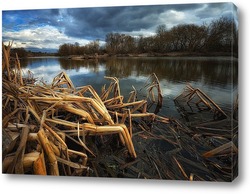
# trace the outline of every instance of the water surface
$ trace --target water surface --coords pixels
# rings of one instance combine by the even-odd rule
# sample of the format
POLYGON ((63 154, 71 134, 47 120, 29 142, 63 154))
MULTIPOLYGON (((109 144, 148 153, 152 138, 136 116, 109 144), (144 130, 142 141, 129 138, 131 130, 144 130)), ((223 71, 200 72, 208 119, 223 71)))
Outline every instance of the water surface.
POLYGON ((53 57, 42 57, 38 58, 30 58, 21 62, 25 74, 28 70, 32 71, 36 77, 50 84, 54 77, 62 71, 66 72, 72 80, 75 86, 92 85, 99 94, 101 90, 101 87, 105 84, 109 84, 108 80, 104 79, 104 76, 108 76, 117 77, 120 81, 121 94, 127 98, 133 86, 138 90, 144 86, 149 76, 153 73, 155 73, 159 79, 164 97, 164 105, 160 113, 161 114, 170 117, 179 117, 179 113, 177 111, 173 101, 174 97, 181 93, 187 83, 199 88, 211 97, 224 111, 228 112, 232 110, 232 103, 236 95, 238 87, 238 63, 237 59, 226 57, 189 57, 173 58, 169 57, 163 58, 152 57, 148 58, 110 58, 103 60, 71 60, 63 58, 53 57))

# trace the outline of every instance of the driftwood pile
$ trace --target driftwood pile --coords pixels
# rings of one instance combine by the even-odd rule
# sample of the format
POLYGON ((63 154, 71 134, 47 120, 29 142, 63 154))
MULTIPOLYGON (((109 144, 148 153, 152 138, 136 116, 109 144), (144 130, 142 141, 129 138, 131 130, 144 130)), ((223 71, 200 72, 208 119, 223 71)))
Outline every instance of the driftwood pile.
POLYGON ((150 179, 195 180, 222 181, 232 181, 237 174, 238 154, 237 142, 238 126, 237 120, 227 115, 216 103, 200 90, 189 85, 175 100, 176 104, 185 120, 181 121, 174 119, 157 115, 163 105, 163 99, 158 78, 152 73, 145 85, 147 95, 146 99, 138 100, 138 92, 134 87, 126 102, 120 91, 119 80, 114 77, 106 77, 110 82, 109 86, 104 85, 99 96, 92 86, 84 86, 76 88, 66 73, 62 72, 55 77, 50 85, 43 83, 37 84, 33 74, 22 75, 21 65, 17 55, 15 60, 10 60, 10 55, 11 44, 3 47, 2 74, 3 91, 2 96, 3 128, 2 132, 3 138, 3 173, 14 174, 26 174, 72 176, 111 177, 139 178, 150 179), (203 115, 207 120, 197 120, 188 116, 203 115), (234 128, 229 124, 233 122, 234 128))

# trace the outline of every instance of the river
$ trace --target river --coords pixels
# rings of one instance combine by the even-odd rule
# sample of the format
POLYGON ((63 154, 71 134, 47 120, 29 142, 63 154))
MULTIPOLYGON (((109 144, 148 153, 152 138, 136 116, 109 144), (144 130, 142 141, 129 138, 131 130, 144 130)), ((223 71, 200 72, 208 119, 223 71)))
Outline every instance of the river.
POLYGON ((141 58, 110 58, 98 60, 70 60, 65 58, 53 57, 38 57, 34 58, 30 58, 21 61, 22 67, 24 74, 27 74, 28 70, 34 73, 35 77, 48 83, 50 83, 54 77, 62 71, 65 71, 69 76, 76 87, 86 85, 92 85, 99 94, 104 83, 109 85, 109 81, 104 78, 104 76, 110 76, 117 77, 120 82, 121 93, 126 99, 133 86, 138 90, 144 86, 146 81, 151 74, 155 73, 159 79, 161 85, 163 96, 163 107, 160 114, 169 117, 180 117, 180 116, 173 102, 174 97, 181 93, 187 83, 189 83, 194 87, 198 87, 214 100, 224 111, 229 112, 232 110, 232 104, 238 90, 238 60, 234 58, 228 57, 165 57, 159 58, 155 57, 141 58))

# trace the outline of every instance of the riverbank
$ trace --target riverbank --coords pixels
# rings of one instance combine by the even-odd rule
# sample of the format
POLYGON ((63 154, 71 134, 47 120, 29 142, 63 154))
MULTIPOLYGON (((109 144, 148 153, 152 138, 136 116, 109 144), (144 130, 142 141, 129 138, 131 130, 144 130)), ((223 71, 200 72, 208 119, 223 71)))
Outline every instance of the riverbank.
MULTIPOLYGON (((143 53, 137 54, 139 53, 133 54, 101 54, 87 55, 88 54, 80 55, 76 55, 64 56, 67 57, 68 59, 77 60, 81 60, 96 59, 100 59, 112 57, 154 57, 231 57, 232 55, 232 53, 224 52, 176 52, 162 53, 158 53, 153 52, 149 53, 143 53)), ((234 59, 239 57, 235 54, 233 54, 234 59)))

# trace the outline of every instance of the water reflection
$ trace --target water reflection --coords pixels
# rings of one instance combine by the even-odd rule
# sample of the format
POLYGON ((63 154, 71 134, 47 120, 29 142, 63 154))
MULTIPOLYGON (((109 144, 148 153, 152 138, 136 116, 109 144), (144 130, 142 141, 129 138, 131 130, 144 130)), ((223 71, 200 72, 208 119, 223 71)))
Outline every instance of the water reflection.
POLYGON ((100 61, 96 60, 92 59, 94 60, 73 60, 62 58, 60 58, 58 59, 61 67, 62 68, 65 70, 75 69, 78 72, 81 67, 84 67, 88 69, 93 72, 99 72, 99 67, 100 61))
POLYGON ((41 78, 49 83, 50 83, 55 76, 62 71, 66 71, 76 86, 91 85, 100 93, 102 85, 110 83, 106 79, 105 81, 104 76, 113 76, 119 78, 122 94, 126 97, 132 89, 132 84, 136 89, 140 89, 144 84, 150 74, 154 72, 159 78, 163 93, 164 99, 164 106, 162 112, 167 115, 176 116, 178 115, 172 100, 175 96, 179 94, 185 86, 187 82, 191 83, 194 87, 199 87, 216 101, 221 107, 230 111, 232 106, 233 97, 237 91, 238 79, 238 63, 235 59, 232 61, 228 58, 219 57, 215 58, 190 58, 192 57, 179 58, 111 58, 99 60, 70 60, 62 58, 51 57, 47 58, 32 58, 21 62, 24 73, 30 70, 33 72, 36 77, 41 78))
POLYGON ((62 71, 66 71, 69 76, 72 77, 79 75, 83 76, 84 75, 90 75, 95 76, 93 75, 99 72, 104 71, 104 67, 95 62, 94 63, 88 62, 84 63, 77 61, 73 61, 65 59, 54 57, 51 57, 47 58, 31 58, 24 60, 21 61, 22 67, 22 69, 25 75, 30 70, 38 79, 42 79, 47 82, 50 83, 54 77, 62 71))
POLYGON ((188 58, 139 58, 135 59, 127 58, 121 59, 114 59, 107 61, 106 66, 106 74, 110 76, 114 76, 122 78, 124 77, 128 77, 132 75, 136 77, 147 76, 154 72, 158 76, 159 80, 167 79, 168 81, 175 82, 181 82, 202 81, 206 84, 215 85, 219 84, 225 86, 232 83, 232 76, 234 79, 233 85, 235 86, 237 85, 238 75, 237 61, 235 60, 232 62, 226 58, 218 58, 214 59, 208 58, 194 58, 196 59, 188 58))
POLYGON ((219 57, 217 58, 206 58, 202 57, 198 58, 148 58, 113 58, 98 60, 70 60, 63 58, 49 57, 51 58, 32 58, 24 60, 21 63, 23 68, 29 68, 29 69, 37 72, 37 70, 41 71, 42 69, 50 75, 53 71, 66 70, 66 71, 73 70, 77 73, 83 69, 89 69, 84 73, 88 72, 97 73, 101 71, 105 68, 105 76, 114 76, 120 78, 135 77, 139 79, 143 77, 147 77, 154 72, 158 76, 159 80, 165 79, 171 82, 204 82, 204 84, 225 86, 229 84, 233 84, 233 86, 237 86, 238 74, 238 63, 236 59, 232 61, 228 58, 219 57))

